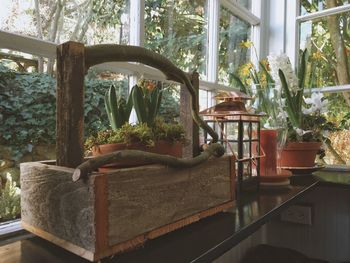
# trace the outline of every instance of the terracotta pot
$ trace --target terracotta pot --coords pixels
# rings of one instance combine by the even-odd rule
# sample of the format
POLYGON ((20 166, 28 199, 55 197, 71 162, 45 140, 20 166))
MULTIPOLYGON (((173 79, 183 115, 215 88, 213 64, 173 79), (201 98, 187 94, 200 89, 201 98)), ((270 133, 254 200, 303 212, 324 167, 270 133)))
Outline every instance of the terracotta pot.
POLYGON ((315 166, 315 161, 316 155, 320 148, 323 142, 290 142, 282 149, 280 164, 281 162, 281 167, 311 167, 315 166))
MULTIPOLYGON (((137 143, 128 145, 124 143, 108 144, 101 145, 93 147, 92 152, 92 156, 97 156, 117 151, 129 149, 127 150, 138 150, 160 154, 173 156, 178 157, 182 157, 182 144, 178 142, 174 143, 169 142, 165 141, 157 141, 154 147, 148 147, 142 144, 137 143)), ((153 163, 141 160, 136 160, 132 161, 126 160, 122 162, 117 162, 103 166, 103 167, 99 168, 99 171, 102 172, 113 169, 122 168, 132 167, 146 165, 153 163)))
POLYGON ((260 133, 260 144, 265 154, 265 157, 261 157, 260 160, 260 175, 263 176, 273 176, 277 175, 277 130, 276 130, 270 129, 272 130, 261 130, 260 133))

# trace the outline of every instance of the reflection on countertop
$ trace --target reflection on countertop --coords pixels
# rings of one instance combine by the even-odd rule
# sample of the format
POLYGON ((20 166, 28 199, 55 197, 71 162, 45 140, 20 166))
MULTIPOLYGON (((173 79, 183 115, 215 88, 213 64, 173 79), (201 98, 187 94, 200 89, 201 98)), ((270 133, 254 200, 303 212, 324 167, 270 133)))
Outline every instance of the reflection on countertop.
MULTIPOLYGON (((303 196, 321 185, 350 188, 350 171, 341 172, 319 171, 313 175, 291 176, 291 185, 283 188, 276 187, 272 189, 261 189, 257 192, 242 194, 235 207, 225 212, 220 213, 153 240, 147 241, 143 247, 133 251, 102 260, 102 262, 116 262, 120 263, 129 262, 210 262, 217 258, 228 250, 253 233, 272 218, 279 215, 285 208, 303 198, 303 196)), ((33 237, 5 245, 0 248, 0 258, 9 263, 22 263, 45 262, 59 263, 68 262, 89 262, 73 254, 38 237, 33 237)))

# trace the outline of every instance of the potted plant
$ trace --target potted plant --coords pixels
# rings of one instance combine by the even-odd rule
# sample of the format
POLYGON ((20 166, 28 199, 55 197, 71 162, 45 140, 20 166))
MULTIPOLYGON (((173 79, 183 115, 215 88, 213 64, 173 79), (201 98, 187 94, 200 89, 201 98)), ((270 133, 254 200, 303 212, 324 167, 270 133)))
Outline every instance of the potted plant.
MULTIPOLYGON (((281 109, 281 94, 279 89, 275 86, 275 82, 269 72, 269 67, 267 59, 259 60, 257 67, 251 62, 241 65, 233 76, 241 91, 252 97, 252 101, 251 110, 264 114, 261 119, 262 121, 262 128, 260 132, 260 143, 265 156, 260 158, 260 175, 277 175, 277 154, 278 130, 281 129, 281 123, 278 115, 281 109)), ((256 56, 257 55, 256 50, 252 42, 246 41, 241 43, 241 48, 252 48, 256 56)))
POLYGON ((276 81, 276 85, 281 87, 282 91, 285 111, 281 112, 280 118, 286 119, 286 144, 283 148, 280 159, 280 167, 314 167, 316 155, 320 151, 324 137, 326 131, 334 130, 334 125, 330 122, 328 122, 324 114, 327 110, 327 101, 321 93, 312 93, 310 97, 305 98, 304 89, 305 76, 307 57, 307 51, 302 52, 302 56, 299 68, 298 77, 294 74, 288 58, 285 54, 269 56, 269 60, 272 76, 276 81))
MULTIPOLYGON (((181 157, 182 155, 182 146, 185 141, 184 133, 184 129, 179 123, 167 123, 162 119, 158 117, 162 94, 162 90, 160 86, 156 86, 153 82, 143 80, 136 84, 132 89, 127 99, 118 96, 114 86, 110 87, 105 96, 105 106, 110 123, 112 129, 98 132, 96 135, 91 136, 86 140, 85 147, 91 149, 93 157, 108 153, 127 149, 138 150, 181 157), (134 106, 138 120, 138 124, 128 124, 131 111, 134 106)), ((121 163, 114 163, 105 167, 119 168, 150 164, 143 160, 136 161, 129 161, 121 163)))

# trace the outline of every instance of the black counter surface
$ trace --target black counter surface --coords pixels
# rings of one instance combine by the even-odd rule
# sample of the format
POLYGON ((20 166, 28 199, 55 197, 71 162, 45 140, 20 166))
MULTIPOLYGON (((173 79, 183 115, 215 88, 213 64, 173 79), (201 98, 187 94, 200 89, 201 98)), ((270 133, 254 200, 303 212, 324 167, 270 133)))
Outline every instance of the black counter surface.
MULTIPOLYGON (((282 188, 268 189, 261 189, 255 193, 245 193, 241 197, 235 208, 207 218, 161 237, 147 241, 143 247, 129 252, 102 260, 105 263, 114 262, 118 263, 147 262, 211 262, 226 252, 254 232, 273 217, 278 215, 285 208, 301 199, 306 194, 320 186, 348 187, 350 191, 350 172, 318 172, 314 175, 292 176, 290 186, 282 188)), ((38 237, 31 237, 4 245, 0 247, 0 262, 13 263, 43 263, 48 262, 52 263, 89 262, 61 248, 38 237)))

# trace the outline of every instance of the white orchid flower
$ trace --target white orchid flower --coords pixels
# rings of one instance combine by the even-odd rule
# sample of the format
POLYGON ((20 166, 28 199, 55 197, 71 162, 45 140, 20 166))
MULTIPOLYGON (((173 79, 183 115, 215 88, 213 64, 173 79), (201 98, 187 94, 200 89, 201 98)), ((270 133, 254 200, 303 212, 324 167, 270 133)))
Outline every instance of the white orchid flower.
POLYGON ((295 128, 294 126, 294 129, 298 135, 298 136, 302 136, 308 133, 312 133, 312 130, 303 130, 299 128, 295 128))
POLYGON ((317 112, 321 114, 327 112, 328 105, 328 101, 327 99, 323 99, 324 97, 325 96, 321 93, 317 92, 318 93, 312 93, 310 98, 305 98, 304 100, 306 104, 311 105, 311 107, 306 109, 303 109, 303 113, 306 114, 310 114, 315 113, 317 112))

